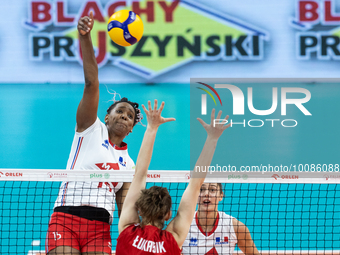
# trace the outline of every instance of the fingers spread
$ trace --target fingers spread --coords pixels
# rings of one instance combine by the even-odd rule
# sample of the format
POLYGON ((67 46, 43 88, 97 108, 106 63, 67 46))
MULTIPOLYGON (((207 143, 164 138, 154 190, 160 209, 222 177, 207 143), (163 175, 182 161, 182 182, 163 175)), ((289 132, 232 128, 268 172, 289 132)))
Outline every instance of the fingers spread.
POLYGON ((202 119, 198 118, 197 119, 201 124, 203 127, 207 125, 202 119))
POLYGON ((163 118, 164 122, 176 121, 175 120, 177 119, 173 118, 163 118))
POLYGON ((217 118, 218 119, 220 119, 222 114, 222 113, 221 109, 218 113, 217 118))
POLYGON ((215 109, 212 109, 211 116, 211 125, 213 123, 215 116, 215 109))
POLYGON ((157 111, 158 103, 157 99, 155 99, 154 102, 154 111, 157 111))
POLYGON ((142 104, 142 107, 145 113, 147 113, 148 112, 145 106, 142 104))
POLYGON ((159 107, 159 112, 161 113, 163 109, 165 104, 164 101, 161 103, 160 109, 159 107))
POLYGON ((227 125, 223 126, 223 130, 224 130, 230 127, 231 125, 231 123, 230 123, 227 125))

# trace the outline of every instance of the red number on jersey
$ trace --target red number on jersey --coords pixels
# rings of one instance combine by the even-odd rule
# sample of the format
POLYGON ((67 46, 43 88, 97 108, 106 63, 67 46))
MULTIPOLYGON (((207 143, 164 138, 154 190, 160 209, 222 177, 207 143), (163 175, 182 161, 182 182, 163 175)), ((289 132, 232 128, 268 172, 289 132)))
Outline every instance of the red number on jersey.
MULTIPOLYGON (((108 189, 109 187, 109 192, 112 192, 112 189, 116 187, 118 184, 118 182, 114 182, 108 183, 110 182, 106 182, 104 183, 107 187, 108 189)), ((98 188, 102 188, 103 187, 103 182, 99 182, 98 187, 98 188)))
POLYGON ((97 163, 99 164, 95 164, 99 169, 104 170, 119 170, 119 164, 117 163, 97 163))

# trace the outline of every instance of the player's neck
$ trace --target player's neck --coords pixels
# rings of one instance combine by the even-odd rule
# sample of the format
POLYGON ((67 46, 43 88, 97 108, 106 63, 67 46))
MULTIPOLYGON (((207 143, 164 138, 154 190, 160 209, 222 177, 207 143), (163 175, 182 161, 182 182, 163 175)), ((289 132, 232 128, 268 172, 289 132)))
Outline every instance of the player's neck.
POLYGON ((160 229, 162 229, 162 226, 159 224, 155 224, 147 223, 149 224, 145 224, 145 226, 148 225, 148 226, 152 226, 156 227, 160 229))
POLYGON ((115 135, 111 135, 109 134, 110 137, 109 138, 111 143, 119 147, 121 147, 121 143, 124 141, 122 140, 126 137, 122 137, 115 135))
POLYGON ((203 211, 198 211, 197 213, 198 221, 201 227, 204 232, 211 232, 214 227, 218 212, 216 211, 211 212, 203 211))

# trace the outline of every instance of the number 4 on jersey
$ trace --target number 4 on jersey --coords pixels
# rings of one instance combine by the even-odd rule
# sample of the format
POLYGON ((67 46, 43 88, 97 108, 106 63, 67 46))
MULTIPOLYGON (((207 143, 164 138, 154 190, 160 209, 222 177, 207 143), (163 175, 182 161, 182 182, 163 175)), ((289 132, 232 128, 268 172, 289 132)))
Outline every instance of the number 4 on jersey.
MULTIPOLYGON (((119 164, 117 163, 97 163, 99 164, 95 164, 99 169, 104 170, 119 170, 119 164)), ((99 182, 98 187, 98 188, 102 188, 104 183, 109 189, 109 192, 112 192, 112 189, 117 186, 118 182, 110 182, 112 183, 107 182, 103 183, 104 182, 99 182)))
POLYGON ((98 188, 102 188, 104 183, 107 187, 108 189, 109 187, 109 192, 112 192, 112 189, 116 187, 118 184, 118 182, 114 182, 108 183, 110 182, 106 182, 102 183, 104 182, 99 182, 98 187, 98 188))

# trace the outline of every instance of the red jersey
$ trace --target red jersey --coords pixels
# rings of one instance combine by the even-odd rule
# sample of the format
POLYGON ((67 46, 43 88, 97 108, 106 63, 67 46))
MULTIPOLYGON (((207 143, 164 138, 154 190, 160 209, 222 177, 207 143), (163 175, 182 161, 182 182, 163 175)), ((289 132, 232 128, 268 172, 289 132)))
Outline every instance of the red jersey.
POLYGON ((116 255, 145 255, 149 254, 170 255, 180 255, 181 251, 175 239, 171 233, 165 230, 162 230, 154 226, 147 225, 142 228, 139 224, 135 224, 128 227, 121 232, 117 240, 116 255))

